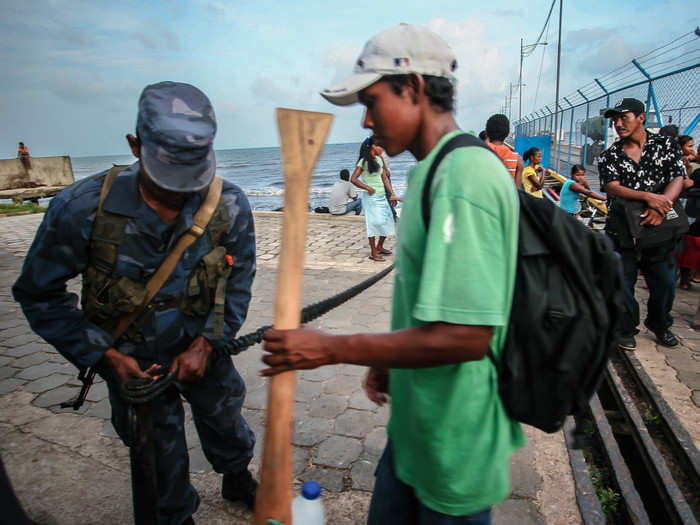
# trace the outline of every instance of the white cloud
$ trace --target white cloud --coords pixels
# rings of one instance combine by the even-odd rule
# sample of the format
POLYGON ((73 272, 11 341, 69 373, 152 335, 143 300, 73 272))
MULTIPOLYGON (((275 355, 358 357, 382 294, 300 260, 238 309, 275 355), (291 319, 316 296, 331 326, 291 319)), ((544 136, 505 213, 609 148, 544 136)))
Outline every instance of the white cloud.
POLYGON ((329 47, 323 60, 323 64, 333 69, 333 76, 329 75, 327 81, 329 85, 333 84, 341 80, 351 74, 356 61, 362 50, 356 46, 346 45, 337 45, 329 47))
POLYGON ((427 26, 442 37, 452 49, 457 57, 458 66, 455 74, 457 81, 457 118, 465 127, 482 129, 486 119, 502 105, 509 75, 504 74, 504 66, 500 51, 489 36, 486 21, 478 17, 470 17, 464 20, 455 22, 440 18, 432 19, 427 26))

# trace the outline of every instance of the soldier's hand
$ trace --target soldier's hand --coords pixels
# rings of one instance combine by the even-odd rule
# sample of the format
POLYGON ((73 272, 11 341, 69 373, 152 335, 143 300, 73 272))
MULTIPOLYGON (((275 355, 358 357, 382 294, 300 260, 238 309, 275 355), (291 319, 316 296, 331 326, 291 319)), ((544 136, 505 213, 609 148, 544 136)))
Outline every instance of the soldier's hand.
POLYGON ((672 208, 673 202, 669 198, 664 195, 651 193, 646 193, 646 200, 648 207, 656 211, 663 216, 672 208))
POLYGON ((389 380, 388 370, 383 368, 371 367, 365 379, 364 386, 365 391, 369 399, 373 402, 381 406, 389 400, 388 394, 389 380))
POLYGON ((205 337, 199 336, 192 342, 187 350, 181 354, 174 360, 170 369, 170 374, 177 369, 177 380, 181 382, 190 382, 200 380, 204 377, 206 370, 208 359, 213 349, 211 345, 205 337))
POLYGON ((159 378, 159 375, 149 375, 159 369, 160 365, 154 364, 145 371, 142 371, 137 361, 133 358, 127 355, 121 353, 114 348, 110 348, 105 352, 104 357, 105 362, 113 369, 122 384, 130 379, 137 378, 142 378, 150 380, 155 380, 159 378))
POLYGON ((300 369, 312 369, 324 365, 333 363, 331 336, 319 331, 305 328, 294 330, 277 330, 271 329, 265 332, 263 350, 271 353, 264 356, 262 361, 271 367, 261 371, 260 374, 264 376, 270 376, 286 371, 300 369))

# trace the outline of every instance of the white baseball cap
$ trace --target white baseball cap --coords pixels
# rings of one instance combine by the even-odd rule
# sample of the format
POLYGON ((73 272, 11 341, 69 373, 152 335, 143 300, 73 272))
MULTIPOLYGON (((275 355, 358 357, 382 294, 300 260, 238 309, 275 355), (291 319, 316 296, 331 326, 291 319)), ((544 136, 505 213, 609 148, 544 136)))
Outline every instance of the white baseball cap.
POLYGON ((359 92, 387 75, 392 75, 416 73, 447 78, 454 81, 453 73, 457 68, 456 56, 442 38, 425 27, 407 24, 401 24, 390 28, 376 35, 366 43, 362 52, 355 65, 351 76, 336 84, 322 91, 321 95, 333 104, 342 106, 357 103, 359 92))

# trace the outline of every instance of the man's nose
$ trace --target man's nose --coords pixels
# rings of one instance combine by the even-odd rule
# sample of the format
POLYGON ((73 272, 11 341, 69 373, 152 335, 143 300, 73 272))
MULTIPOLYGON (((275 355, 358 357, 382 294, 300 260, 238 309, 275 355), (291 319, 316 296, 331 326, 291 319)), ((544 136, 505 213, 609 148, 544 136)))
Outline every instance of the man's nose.
POLYGON ((372 120, 368 110, 366 109, 365 108, 362 120, 362 127, 366 129, 373 129, 373 120, 372 120))

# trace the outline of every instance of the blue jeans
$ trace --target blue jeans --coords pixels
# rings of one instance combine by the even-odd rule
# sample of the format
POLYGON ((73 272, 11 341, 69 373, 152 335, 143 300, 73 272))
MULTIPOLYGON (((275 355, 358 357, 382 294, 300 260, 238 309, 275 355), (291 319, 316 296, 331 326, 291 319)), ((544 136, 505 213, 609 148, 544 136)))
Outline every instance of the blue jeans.
POLYGON ((665 247, 644 250, 640 253, 633 250, 624 250, 617 247, 616 251, 620 254, 623 268, 624 292, 624 300, 625 310, 622 316, 622 335, 633 335, 639 332, 637 328, 640 321, 639 305, 635 298, 635 287, 639 270, 644 277, 649 290, 649 294, 646 323, 653 332, 662 332, 670 328, 673 323, 671 312, 675 296, 677 271, 673 256, 673 250, 665 247))
POLYGON ((491 507, 477 513, 463 516, 451 516, 443 514, 428 508, 418 500, 412 487, 400 481, 395 474, 393 455, 389 442, 384 451, 377 468, 375 485, 370 506, 367 524, 372 525, 491 525, 491 507))
POLYGON ((361 211, 362 207, 362 204, 359 198, 358 199, 352 200, 347 203, 346 204, 346 209, 344 213, 336 214, 333 215, 343 215, 347 214, 351 212, 357 212, 361 211))

